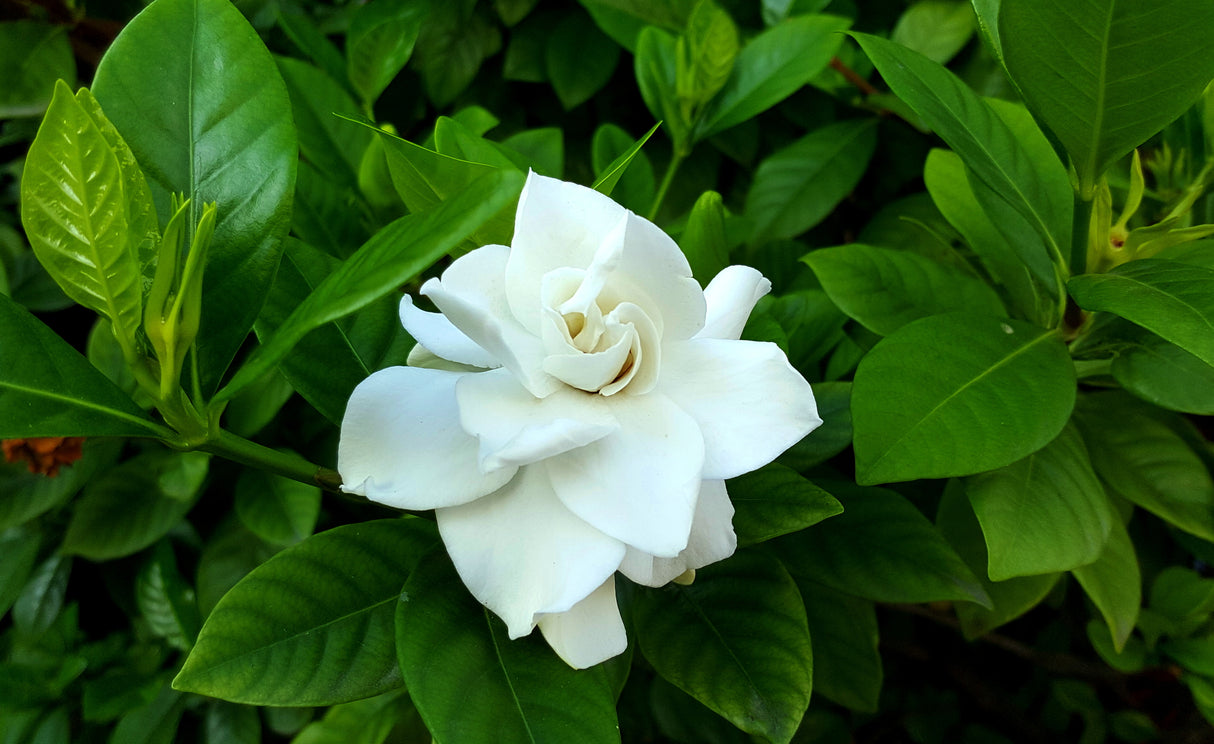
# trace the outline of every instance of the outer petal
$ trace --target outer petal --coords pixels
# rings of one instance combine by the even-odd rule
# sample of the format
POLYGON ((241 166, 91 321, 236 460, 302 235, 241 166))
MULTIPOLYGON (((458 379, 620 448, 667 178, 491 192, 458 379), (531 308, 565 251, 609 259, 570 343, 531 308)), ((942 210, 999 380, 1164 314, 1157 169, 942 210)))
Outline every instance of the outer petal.
POLYGON ((611 399, 611 412, 619 422, 620 430, 593 443, 546 460, 557 495, 570 510, 601 531, 650 554, 672 558, 686 547, 702 478, 704 447, 698 425, 690 416, 664 396, 655 392, 642 396, 618 395, 611 399))
POLYGON ((408 333, 417 341, 418 345, 438 357, 454 362, 479 368, 495 368, 501 366, 501 362, 458 329, 442 313, 430 313, 417 308, 408 294, 401 299, 399 313, 402 324, 408 333))
POLYGON ((737 539, 732 524, 734 508, 730 500, 723 480, 703 481, 687 547, 676 558, 657 558, 629 546, 619 571, 632 580, 643 585, 658 587, 665 585, 690 569, 697 569, 727 558, 736 551, 737 539))
POLYGON ((455 387, 463 430, 479 438, 480 468, 486 472, 501 468, 525 465, 589 444, 617 430, 618 425, 601 396, 590 395, 564 387, 545 398, 535 398, 505 369, 480 374, 464 376, 455 387))
POLYGON ((597 589, 571 609, 563 613, 540 615, 536 620, 546 641, 563 660, 575 669, 587 668, 620 654, 627 649, 627 637, 616 599, 614 575, 597 589))
POLYGON ((475 250, 456 260, 438 280, 431 279, 422 288, 422 293, 430 298, 452 324, 502 366, 510 369, 533 394, 541 397, 549 394, 560 385, 541 368, 545 352, 541 338, 519 325, 511 313, 504 293, 504 279, 506 263, 510 250, 504 246, 490 245, 475 250))
POLYGON ((590 268, 604 240, 618 239, 619 222, 626 217, 622 250, 608 283, 622 300, 631 301, 658 315, 654 319, 666 337, 689 338, 704 324, 704 295, 691 275, 690 266, 675 242, 651 222, 632 214, 606 196, 585 187, 531 173, 520 198, 506 279, 506 290, 514 316, 525 326, 538 334, 541 283, 546 273, 561 267, 590 268))
POLYGON ((565 612, 584 599, 614 573, 624 555, 624 545, 583 522, 560 503, 542 463, 522 468, 511 482, 492 495, 468 504, 436 511, 439 531, 460 575, 472 594, 506 622, 511 639, 526 635, 535 627, 535 614, 565 612))
POLYGON ((514 475, 513 467, 483 475, 477 466, 477 440, 461 429, 455 393, 456 382, 465 375, 442 370, 394 367, 374 373, 356 387, 346 407, 338 449, 338 469, 344 480, 343 490, 398 508, 423 509, 452 506, 475 500, 500 488, 514 475))
POLYGON ((707 307, 705 326, 696 334, 696 338, 739 339, 748 318, 758 300, 770 291, 771 283, 757 270, 747 266, 734 265, 724 269, 715 276, 704 290, 707 307))
POLYGON ((706 339, 700 338, 667 347, 659 388, 698 422, 705 444, 704 479, 726 479, 751 471, 769 462, 822 423, 809 384, 789 363, 785 355, 775 344, 745 341, 706 339))

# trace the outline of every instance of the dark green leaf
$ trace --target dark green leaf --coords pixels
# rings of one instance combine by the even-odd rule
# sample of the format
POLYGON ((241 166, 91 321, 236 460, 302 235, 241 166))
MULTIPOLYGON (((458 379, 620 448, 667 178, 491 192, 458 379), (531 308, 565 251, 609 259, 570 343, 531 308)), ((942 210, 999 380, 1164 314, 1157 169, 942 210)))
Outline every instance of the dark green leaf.
POLYGON ((34 571, 13 604, 12 611, 12 619, 15 626, 23 632, 32 635, 40 635, 48 630, 56 620, 62 608, 72 565, 71 557, 59 554, 55 554, 43 561, 34 571))
POLYGON ((591 99, 609 80, 616 67, 620 54, 619 46, 599 30, 588 16, 580 13, 567 13, 557 24, 548 39, 545 51, 545 64, 548 78, 564 109, 569 110, 591 99))
POLYGON ((1171 410, 1202 415, 1214 415, 1214 368, 1183 349, 1151 333, 1143 331, 1133 342, 1113 359, 1110 370, 1113 376, 1122 387, 1144 400, 1171 410))
POLYGON ((416 721, 418 717, 402 690, 395 690, 377 696, 331 707, 321 720, 310 723, 293 739, 292 744, 383 744, 396 726, 406 717, 416 721))
POLYGON ((814 384, 813 389, 819 414, 825 423, 781 455, 778 461, 803 472, 824 462, 845 450, 852 443, 852 433, 850 403, 851 382, 824 382, 814 384))
MULTIPOLYGON (((875 607, 872 602, 843 593, 809 580, 799 579, 797 584, 803 599, 814 647, 814 688, 815 692, 850 709, 863 712, 876 712, 883 679, 882 661, 878 648, 879 634, 875 607)), ((962 604, 959 608, 974 605, 962 604)))
POLYGON ((234 704, 215 700, 206 707, 205 728, 206 733, 205 744, 260 744, 262 731, 260 719, 256 708, 234 704))
POLYGON ((169 194, 180 193, 191 199, 187 228, 191 237, 205 202, 217 202, 217 220, 203 284, 203 317, 196 347, 203 392, 213 390, 252 326, 278 267, 282 238, 288 229, 298 153, 289 97, 271 57, 240 11, 226 0, 156 0, 126 26, 111 46, 97 70, 94 91, 110 119, 125 137, 148 178, 163 223, 169 220, 169 194))
POLYGON ((257 705, 326 705, 353 700, 387 691, 402 684, 393 653, 393 618, 403 580, 435 539, 431 524, 412 518, 360 522, 321 533, 281 552, 253 571, 223 597, 207 619, 195 647, 174 682, 174 688, 257 705))
POLYGON ((19 596, 33 570, 42 540, 42 535, 33 525, 12 527, 0 533, 0 619, 4 616, 19 596))
POLYGON ((1133 543, 1121 521, 1115 521, 1103 554, 1094 563, 1074 569, 1072 573, 1104 618, 1112 636, 1114 648, 1120 653, 1137 621, 1141 599, 1141 575, 1133 543))
POLYGON ((69 85, 75 84, 76 68, 67 26, 57 26, 34 20, 21 20, 0 23, 0 78, 7 82, 0 90, 0 119, 40 115, 51 101, 56 81, 63 78, 69 85))
POLYGON ((515 133, 501 142, 502 146, 520 154, 527 167, 542 175, 559 179, 563 177, 565 164, 564 133, 559 127, 543 127, 515 133))
POLYGON ((695 0, 579 0, 601 28, 622 46, 635 53, 638 43, 638 37, 645 27, 653 26, 672 32, 681 32, 686 26, 688 16, 695 0))
POLYGON ((778 539, 771 544, 792 573, 854 596, 885 602, 925 602, 945 600, 960 600, 989 606, 990 602, 980 582, 928 520, 905 498, 887 489, 858 487, 831 483, 832 491, 844 506, 844 512, 808 530, 778 539))
POLYGON ((733 522, 741 546, 758 543, 811 526, 829 517, 839 514, 844 509, 835 498, 788 467, 774 463, 728 481, 729 496, 736 510, 733 522))
POLYGON ((421 73, 427 95, 434 105, 441 108, 451 103, 472 81, 484 60, 498 51, 501 45, 501 35, 497 26, 489 22, 482 14, 475 12, 476 1, 462 0, 431 3, 431 11, 416 43, 414 67, 421 73))
POLYGON ((0 464, 0 492, 8 497, 0 499, 0 530, 24 523, 64 503, 79 491, 100 469, 108 467, 117 457, 122 445, 122 440, 89 439, 82 444, 82 459, 69 466, 61 467, 58 475, 54 478, 29 472, 25 463, 0 464))
POLYGON ((173 744, 176 740, 176 736, 181 716, 185 709, 187 700, 185 696, 169 687, 166 680, 157 697, 149 703, 125 715, 114 729, 110 740, 111 744, 122 742, 138 742, 142 744, 173 744))
POLYGON ((375 0, 358 8, 351 18, 346 47, 349 80, 362 97, 364 107, 369 111, 382 92, 406 64, 411 56, 424 20, 430 9, 429 3, 419 3, 408 0, 375 0))
POLYGON ((565 664, 538 635, 509 640, 504 625, 467 592, 446 555, 437 550, 425 558, 409 577, 396 605, 396 650, 409 694, 436 741, 505 744, 534 744, 545 741, 608 744, 620 742, 611 678, 604 664, 577 672, 565 664))
POLYGON ((314 20, 297 7, 279 6, 278 24, 294 45, 308 58, 323 70, 334 81, 339 83, 343 89, 353 94, 346 73, 346 61, 343 55, 321 30, 314 20))
POLYGON ((277 548, 266 543, 241 525, 238 520, 232 518, 215 532, 204 546, 199 562, 196 583, 199 607, 204 619, 224 595, 251 571, 275 554, 277 548))
POLYGON ((1055 333, 1017 321, 981 316, 953 314, 924 318, 902 327, 873 348, 859 364, 853 385, 852 408, 858 483, 867 484, 973 474, 1008 465, 1042 448, 1057 436, 1069 418, 1075 399, 1075 372, 1065 345, 1055 333))
POLYGON ((338 116, 356 117, 362 112, 350 94, 319 68, 302 61, 286 57, 277 57, 275 61, 289 94, 300 150, 307 163, 343 191, 342 196, 348 201, 347 190, 357 184, 357 173, 364 151, 373 137, 370 131, 338 116))
POLYGON ((187 650, 194 644, 201 622, 194 591, 185 581, 177 570, 176 561, 170 544, 163 540, 150 555, 135 581, 135 597, 137 605, 150 630, 175 648, 187 650))
POLYGON ((634 186, 634 190, 646 191, 643 186, 646 181, 651 185, 647 192, 652 192, 653 172, 648 160, 640 150, 661 124, 655 124, 649 131, 608 162, 604 153, 618 149, 609 143, 609 138, 613 137, 617 142, 628 136, 622 130, 618 130, 619 134, 613 135, 609 125, 605 125, 596 130, 593 147, 596 178, 591 187, 609 197, 618 183, 623 179, 627 181, 641 181, 640 185, 634 186), (629 169, 635 159, 637 169, 629 169), (640 177, 633 176, 640 170, 640 177))
POLYGON ((641 651, 661 676, 667 679, 741 729, 780 744, 790 742, 809 704, 813 678, 813 657, 804 604, 794 582, 779 562, 763 554, 742 552, 728 560, 697 571, 696 581, 689 586, 671 585, 663 589, 639 589, 633 614, 641 651))
POLYGON ((290 545, 304 540, 313 533, 319 514, 321 497, 320 488, 261 471, 249 469, 242 472, 236 482, 235 506, 236 514, 245 526, 269 543, 290 545))

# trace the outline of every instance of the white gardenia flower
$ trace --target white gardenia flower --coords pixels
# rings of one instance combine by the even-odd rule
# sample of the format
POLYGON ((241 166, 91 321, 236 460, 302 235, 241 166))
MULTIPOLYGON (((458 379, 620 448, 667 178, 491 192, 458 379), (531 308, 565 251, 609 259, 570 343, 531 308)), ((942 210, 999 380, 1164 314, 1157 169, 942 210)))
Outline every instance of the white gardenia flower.
POLYGON ((420 289, 442 313, 422 312, 406 295, 400 309, 403 326, 419 342, 406 366, 377 371, 354 390, 342 422, 338 461, 345 491, 402 509, 435 509, 440 534, 467 589, 506 623, 511 639, 529 634, 537 624, 551 647, 573 668, 589 667, 624 651, 627 643, 614 592, 615 572, 647 586, 662 586, 684 573, 731 556, 737 545, 725 480, 763 466, 821 424, 810 387, 775 344, 738 340, 747 317, 771 283, 750 267, 730 266, 701 291, 680 248, 659 228, 588 188, 531 173, 519 200, 512 246, 484 246, 458 259, 420 289))

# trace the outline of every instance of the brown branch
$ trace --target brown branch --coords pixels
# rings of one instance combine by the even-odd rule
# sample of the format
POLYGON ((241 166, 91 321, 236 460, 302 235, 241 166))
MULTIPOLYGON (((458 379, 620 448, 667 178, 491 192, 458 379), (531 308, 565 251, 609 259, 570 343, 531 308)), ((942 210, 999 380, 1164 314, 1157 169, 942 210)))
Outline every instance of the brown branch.
POLYGON ((831 58, 830 66, 837 71, 851 84, 867 96, 874 95, 880 91, 876 88, 864 78, 847 66, 836 56, 831 58))

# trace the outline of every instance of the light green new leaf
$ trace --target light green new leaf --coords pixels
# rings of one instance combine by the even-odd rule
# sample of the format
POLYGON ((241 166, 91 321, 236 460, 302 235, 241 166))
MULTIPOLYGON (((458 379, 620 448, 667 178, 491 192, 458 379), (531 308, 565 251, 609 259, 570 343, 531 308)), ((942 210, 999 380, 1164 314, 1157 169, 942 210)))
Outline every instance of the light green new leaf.
POLYGON ((813 677, 813 654, 803 601, 790 574, 776 560, 762 553, 742 552, 723 562, 699 570, 691 586, 670 585, 662 589, 640 589, 635 597, 634 618, 640 649, 659 674, 743 730, 778 744, 787 744, 794 735, 809 704, 813 677))
POLYGON ((22 180, 22 220, 36 257, 69 297, 110 319, 126 356, 134 359, 136 334, 142 323, 142 278, 149 255, 149 237, 158 231, 147 188, 129 150, 105 120, 89 92, 83 88, 74 98, 66 84, 58 83, 44 123, 29 151, 22 180))
POLYGON ((60 550, 65 553, 79 555, 94 561, 105 561, 135 553, 153 544, 179 523, 191 509, 200 491, 208 470, 210 456, 200 452, 179 453, 166 450, 155 450, 136 456, 92 479, 74 503, 72 517, 60 550))
POLYGON ((920 0, 913 4, 900 16, 891 36, 893 41, 920 53, 935 62, 945 64, 961 50, 973 35, 975 27, 975 14, 968 0, 920 0))
POLYGON ((253 324, 278 265, 282 239, 289 226, 298 150, 289 97, 271 56, 242 13, 227 0, 155 0, 121 31, 98 66, 93 90, 110 119, 126 139, 147 176, 162 222, 169 221, 171 194, 182 193, 191 201, 186 221, 188 245, 205 203, 217 202, 217 219, 203 282, 203 316, 196 347, 202 392, 213 391, 253 324))
POLYGON ((76 66, 69 35, 69 27, 32 20, 21 20, 0 23, 0 78, 6 81, 0 89, 0 119, 40 115, 51 101, 57 80, 65 80, 69 86, 75 84, 76 66))
POLYGON ((1214 541, 1214 481, 1201 459, 1177 433, 1160 417, 1169 415, 1124 394, 1112 392, 1082 397, 1077 407, 1077 421, 1087 443, 1093 465, 1109 491, 1123 497, 1183 530, 1206 540, 1214 541))
POLYGON ((1071 570, 1073 575, 1103 616, 1111 634, 1115 650, 1121 652, 1137 621, 1142 598, 1141 575, 1133 543, 1126 529, 1119 520, 1114 520, 1107 544, 1099 559, 1088 565, 1071 570))
POLYGON ((18 438, 42 436, 171 436, 172 432, 151 420, 128 396, 55 333, 6 296, 0 294, 0 438, 18 438))
POLYGON ((400 600, 400 586, 421 557, 436 541, 433 526, 422 519, 407 518, 379 520, 344 526, 318 534, 279 553, 247 575, 221 599, 205 622, 196 644, 173 683, 175 688, 236 702, 259 705, 329 705, 372 696, 400 686, 401 680, 395 657, 393 619, 400 600))
POLYGON ((1001 315, 1005 312, 1002 303, 989 285, 969 274, 965 274, 913 252, 856 244, 815 250, 802 258, 814 271, 830 299, 845 313, 877 334, 888 335, 909 322, 932 315, 963 311, 987 315, 1001 315))
POLYGON ((916 603, 951 600, 989 605, 990 601, 979 580, 927 519, 904 497, 888 489, 859 487, 840 483, 829 483, 831 490, 843 505, 845 511, 807 530, 780 538, 770 544, 792 573, 848 594, 876 601, 916 603))
POLYGON ((1111 312, 1144 327, 1192 354, 1209 365, 1214 365, 1214 270, 1176 261, 1152 258, 1133 261, 1122 265, 1105 274, 1092 274, 1074 277, 1067 286, 1076 303, 1086 310, 1111 312))
POLYGON ((694 134, 695 140, 701 140, 743 122, 771 108, 805 85, 827 66, 842 44, 844 38, 842 34, 851 24, 850 19, 829 15, 804 15, 790 18, 762 32, 750 40, 737 55, 732 73, 722 90, 708 104, 694 134))
POLYGON ((1079 178, 1080 193, 1088 197, 1110 164, 1137 147, 1188 108, 1214 76, 1214 55, 1207 54, 1209 40, 1214 34, 1214 5, 1204 0, 1152 0, 1146 3, 1123 0, 1091 0, 1080 3, 1059 3, 1052 0, 1019 0, 1003 2, 999 12, 999 31, 1006 68, 1028 103, 1066 148, 1079 178))
POLYGON ((369 111, 382 92, 392 81, 409 60, 424 20, 430 9, 428 3, 420 3, 409 0, 375 0, 358 8, 351 18, 346 47, 348 78, 362 98, 364 107, 369 111))
POLYGON ((275 331, 216 396, 216 400, 227 400, 281 361, 308 332, 324 324, 358 310, 410 280, 454 248, 475 229, 516 199, 522 187, 523 177, 519 172, 494 170, 429 213, 402 217, 380 231, 317 287, 275 331))
POLYGON ((729 79, 739 49, 738 30, 728 12, 724 11, 712 0, 698 0, 693 7, 683 34, 677 41, 676 80, 676 94, 684 121, 695 122, 703 105, 713 98, 729 79))
POLYGON ((783 465, 774 463, 728 481, 729 496, 736 510, 733 522, 740 546, 758 543, 811 526, 843 511, 842 505, 826 491, 818 487, 795 471, 783 465))
POLYGON ((1075 397, 1075 371, 1066 347, 1057 334, 1019 321, 966 314, 930 316, 913 322, 885 338, 860 361, 853 384, 852 405, 857 482, 866 484, 968 475, 1008 465, 1042 448, 1057 436, 1070 416, 1075 397))
POLYGON ((753 183, 747 195, 744 215, 754 222, 751 244, 760 244, 773 240, 795 237, 811 228, 828 215, 855 187, 866 170, 876 145, 876 119, 839 121, 815 130, 763 160, 755 171, 753 183))
POLYGON ((612 679, 605 664, 577 672, 560 659, 537 634, 511 641, 503 624, 467 592, 449 559, 441 550, 426 556, 409 577, 395 604, 397 657, 411 698, 437 742, 477 744, 536 744, 540 742, 583 742, 587 744, 616 744, 620 741, 612 679))
MULTIPOLYGON (((803 600, 814 648, 814 692, 855 711, 876 713, 883 679, 881 655, 878 649, 879 631, 874 603, 805 579, 797 579, 797 585, 803 600)), ((972 606, 963 603, 958 608, 972 606)))
POLYGON ((983 531, 989 554, 989 575, 993 582, 1023 576, 1060 572, 1093 563, 1103 552, 1113 522, 1117 517, 1091 465, 1087 450, 1077 428, 1069 423, 1056 439, 1028 457, 1001 468, 971 477, 966 484, 966 491, 983 531))

